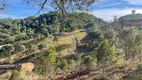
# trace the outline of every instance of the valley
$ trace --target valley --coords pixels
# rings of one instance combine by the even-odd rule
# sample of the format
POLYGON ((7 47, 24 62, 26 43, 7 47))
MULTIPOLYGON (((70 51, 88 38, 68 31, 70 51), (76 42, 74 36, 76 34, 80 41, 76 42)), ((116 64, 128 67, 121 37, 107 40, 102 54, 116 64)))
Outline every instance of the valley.
POLYGON ((110 0, 106 1, 100 0, 17 0, 14 1, 10 0, 0 0, 0 80, 142 80, 142 23, 142 11, 140 8, 141 4, 140 4, 139 0, 135 2, 126 0, 120 0, 116 1, 110 0))

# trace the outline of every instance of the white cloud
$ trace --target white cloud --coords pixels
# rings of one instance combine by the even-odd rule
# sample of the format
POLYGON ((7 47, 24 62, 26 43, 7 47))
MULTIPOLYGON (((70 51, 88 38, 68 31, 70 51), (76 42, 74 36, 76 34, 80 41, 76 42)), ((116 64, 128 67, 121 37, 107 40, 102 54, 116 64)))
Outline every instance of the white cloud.
POLYGON ((130 4, 138 5, 142 5, 142 0, 123 0, 129 3, 130 4))
POLYGON ((115 3, 102 6, 100 6, 100 8, 109 7, 117 5, 123 3, 121 2, 117 2, 115 3))
POLYGON ((111 8, 113 9, 107 9, 95 10, 90 13, 97 17, 104 19, 105 21, 109 21, 113 20, 113 18, 114 14, 115 16, 120 17, 128 14, 132 14, 131 13, 132 10, 136 10, 136 13, 142 13, 142 9, 133 9, 129 8, 125 9, 115 9, 111 8))

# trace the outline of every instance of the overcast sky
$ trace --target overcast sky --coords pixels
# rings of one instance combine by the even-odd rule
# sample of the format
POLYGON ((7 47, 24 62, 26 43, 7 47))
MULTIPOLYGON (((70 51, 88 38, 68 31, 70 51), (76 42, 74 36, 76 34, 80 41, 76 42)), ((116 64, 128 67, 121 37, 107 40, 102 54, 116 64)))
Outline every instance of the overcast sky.
MULTIPOLYGON (((95 16, 96 16, 105 20, 108 21, 112 20, 114 15, 119 17, 127 14, 131 14, 131 12, 134 8, 136 11, 136 13, 142 13, 142 0, 99 0, 99 1, 93 4, 92 7, 91 13, 95 16)), ((36 14, 38 10, 38 8, 31 5, 30 6, 25 2, 22 1, 24 0, 9 0, 6 2, 8 2, 10 6, 6 8, 6 10, 5 11, 1 11, 0 13, 0 17, 3 18, 9 17, 12 18, 24 18, 30 16, 32 16, 36 14)), ((51 11, 51 9, 52 8, 48 7, 48 11, 51 11)))

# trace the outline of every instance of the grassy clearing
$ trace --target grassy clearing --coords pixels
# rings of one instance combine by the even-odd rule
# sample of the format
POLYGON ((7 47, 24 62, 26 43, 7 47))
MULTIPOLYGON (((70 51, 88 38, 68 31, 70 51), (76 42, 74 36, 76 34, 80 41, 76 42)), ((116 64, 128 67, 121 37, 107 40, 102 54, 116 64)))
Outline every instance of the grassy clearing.
MULTIPOLYGON (((62 56, 69 55, 66 53, 70 53, 69 54, 73 52, 74 51, 73 47, 67 47, 70 45, 74 44, 73 40, 75 36, 78 40, 79 41, 84 38, 87 34, 86 32, 81 32, 78 30, 77 30, 75 31, 69 34, 71 35, 67 36, 61 36, 57 37, 57 41, 56 39, 55 41, 53 36, 51 37, 46 38, 42 40, 41 40, 37 43, 37 41, 33 40, 32 42, 32 39, 28 40, 25 42, 23 43, 28 43, 29 45, 31 41, 33 45, 34 44, 39 44, 42 43, 46 45, 46 49, 45 47, 44 51, 47 50, 52 47, 63 47, 61 48, 60 48, 59 52, 62 56), (36 43, 34 43, 35 41, 36 43)), ((6 62, 10 60, 12 62, 15 60, 19 59, 24 58, 32 54, 38 53, 37 52, 37 51, 29 53, 30 52, 24 51, 26 52, 21 52, 11 55, 10 59, 9 57, 5 58, 1 58, 0 61, 1 62, 6 62)), ((39 53, 39 50, 38 51, 39 53)))
POLYGON ((77 30, 74 32, 70 34, 72 35, 66 36, 57 37, 57 40, 55 41, 53 41, 53 37, 49 38, 47 38, 43 41, 46 45, 48 50, 50 47, 59 47, 57 48, 62 47, 60 51, 59 49, 59 54, 60 52, 61 56, 65 56, 73 53, 71 52, 74 52, 74 47, 72 46, 71 48, 70 45, 74 44, 74 38, 75 36, 78 40, 79 41, 83 39, 87 34, 86 32, 81 32, 78 30, 77 30))

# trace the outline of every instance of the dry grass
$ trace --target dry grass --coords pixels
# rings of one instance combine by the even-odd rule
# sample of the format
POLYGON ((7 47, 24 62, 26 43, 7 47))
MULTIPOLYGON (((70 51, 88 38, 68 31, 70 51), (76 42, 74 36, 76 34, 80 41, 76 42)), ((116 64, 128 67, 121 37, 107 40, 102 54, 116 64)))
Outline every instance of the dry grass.
POLYGON ((12 71, 8 71, 5 73, 0 75, 0 80, 9 80, 12 74, 12 71))
POLYGON ((79 41, 83 39, 87 34, 86 32, 81 32, 78 30, 75 31, 69 34, 72 34, 68 36, 65 36, 57 37, 57 40, 55 41, 53 41, 54 37, 48 38, 47 38, 43 41, 46 45, 48 50, 50 47, 57 47, 64 46, 65 48, 63 48, 58 52, 62 55, 60 56, 64 56, 74 53, 75 47, 74 46, 70 47, 68 47, 71 46, 73 43, 74 45, 74 38, 75 36, 78 40, 79 41), (69 45, 69 46, 65 46, 63 45, 69 45))
POLYGON ((30 72, 28 73, 32 72, 32 71, 34 68, 35 67, 33 63, 29 62, 27 63, 25 63, 21 64, 21 68, 20 71, 23 72, 30 72))
POLYGON ((45 77, 41 76, 37 74, 31 73, 22 73, 21 76, 22 80, 49 80, 45 77))
MULTIPOLYGON (((70 33, 72 34, 68 36, 64 36, 58 37, 57 41, 52 40, 55 38, 53 37, 47 38, 43 40, 42 40, 38 43, 45 43, 46 47, 47 46, 44 50, 46 50, 50 48, 51 47, 59 47, 61 46, 65 48, 60 48, 62 49, 58 52, 63 56, 67 56, 66 55, 72 54, 72 52, 73 52, 75 48, 73 47, 66 47, 73 44, 74 44, 74 37, 76 37, 79 41, 84 38, 87 34, 86 32, 81 32, 78 30, 74 31, 76 32, 70 33), (63 46, 66 45, 68 46, 63 46)), ((32 73, 32 71, 31 71, 33 67, 31 66, 33 65, 28 66, 30 65, 26 66, 25 64, 26 67, 27 68, 22 70, 21 72, 20 70, 21 74, 22 80, 48 80, 48 78, 47 78, 43 76, 42 76, 32 73), (29 72, 25 71, 22 71, 25 70, 29 69, 27 70, 31 69, 30 70, 29 72)), ((0 80, 8 80, 10 77, 12 73, 12 71, 9 71, 5 73, 6 74, 0 75, 0 80)), ((13 54, 15 55, 11 55, 11 60, 13 60, 19 58, 20 58, 20 54, 13 54)), ((6 61, 9 59, 7 58, 4 58, 0 59, 0 61, 6 61)), ((25 56, 27 55, 23 55, 21 56, 25 56)))
MULTIPOLYGON (((20 74, 20 76, 22 80, 49 80, 46 76, 42 76, 31 72, 22 72, 20 71, 21 76, 20 74)), ((11 76, 13 71, 7 71, 7 72, 1 75, 0 76, 0 80, 9 80, 11 76)))

